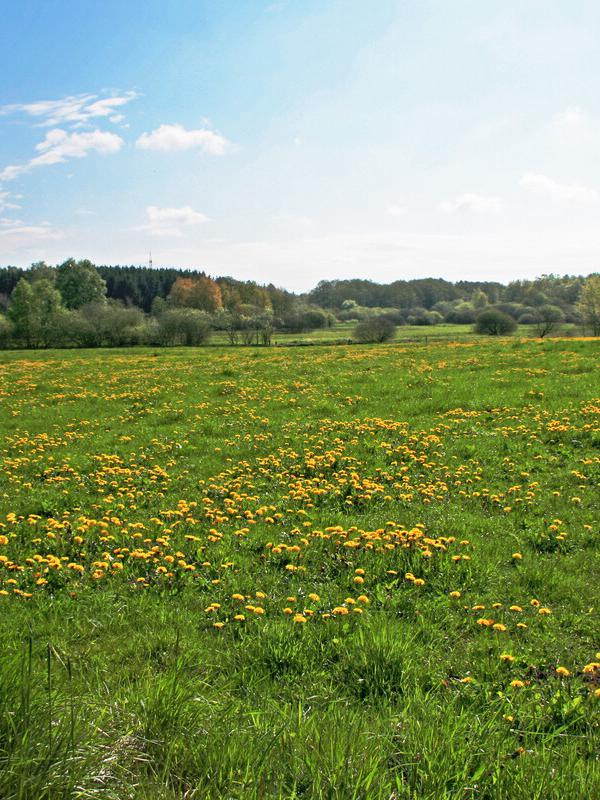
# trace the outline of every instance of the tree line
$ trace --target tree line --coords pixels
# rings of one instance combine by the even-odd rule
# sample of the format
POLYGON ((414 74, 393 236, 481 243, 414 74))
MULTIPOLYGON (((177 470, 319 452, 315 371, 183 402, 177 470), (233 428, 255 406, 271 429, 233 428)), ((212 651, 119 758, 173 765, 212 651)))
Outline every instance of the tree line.
POLYGON ((125 266, 97 266, 88 260, 68 260, 54 267, 39 261, 24 269, 11 266, 0 268, 0 347, 123 346, 138 344, 173 345, 197 345, 206 341, 213 330, 223 331, 231 344, 269 344, 274 331, 298 333, 335 325, 339 321, 353 321, 357 338, 364 341, 389 338, 397 324, 432 325, 444 322, 477 326, 481 332, 506 333, 518 323, 534 325, 539 336, 548 335, 560 322, 578 323, 594 335, 600 335, 600 276, 567 276, 545 275, 532 281, 514 281, 505 286, 496 282, 447 281, 442 279, 398 280, 386 285, 360 279, 323 281, 307 294, 295 294, 279 287, 225 277, 212 278, 203 271, 125 266))

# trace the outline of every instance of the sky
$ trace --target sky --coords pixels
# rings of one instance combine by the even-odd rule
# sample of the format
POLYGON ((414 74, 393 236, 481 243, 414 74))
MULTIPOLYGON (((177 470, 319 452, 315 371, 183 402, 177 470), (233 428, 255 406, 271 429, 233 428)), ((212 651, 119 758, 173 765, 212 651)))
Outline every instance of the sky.
POLYGON ((0 265, 87 258, 98 264, 146 264, 151 251, 154 265, 188 267, 304 292, 323 279, 358 277, 383 282, 421 277, 507 281, 550 273, 586 274, 600 269, 600 4, 595 0, 242 0, 0 0, 0 265))

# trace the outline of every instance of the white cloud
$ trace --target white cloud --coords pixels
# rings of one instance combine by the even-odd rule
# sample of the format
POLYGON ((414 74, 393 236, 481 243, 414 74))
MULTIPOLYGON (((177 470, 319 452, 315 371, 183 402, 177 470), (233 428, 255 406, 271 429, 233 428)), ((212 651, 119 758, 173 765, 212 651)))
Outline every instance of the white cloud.
POLYGON ((0 218, 0 240, 7 246, 18 247, 22 245, 27 245, 37 241, 59 240, 64 238, 64 233, 47 223, 36 225, 27 224, 20 220, 16 220, 4 218, 0 218))
POLYGON ((95 94, 83 94, 67 97, 57 100, 46 100, 29 103, 5 105, 0 107, 0 115, 23 114, 40 120, 37 126, 50 127, 58 125, 77 126, 88 124, 93 120, 100 118, 108 118, 115 122, 121 121, 123 115, 115 114, 115 110, 134 100, 138 95, 132 91, 122 94, 101 98, 95 94))
POLYGON ((11 210, 18 209, 20 206, 12 201, 14 197, 12 194, 6 191, 0 191, 0 212, 4 210, 11 210))
POLYGON ((561 112, 554 114, 553 119, 553 123, 557 128, 573 131, 580 131, 586 127, 588 123, 588 118, 579 106, 568 107, 568 108, 561 112))
POLYGON ((230 146, 230 142, 218 133, 205 128, 192 130, 188 130, 179 124, 163 124, 150 133, 143 133, 136 142, 136 147, 140 149, 168 152, 182 151, 197 149, 211 155, 223 155, 230 146))
POLYGON ((545 175, 531 172, 527 172, 520 178, 519 185, 523 188, 547 196, 555 200, 566 202, 591 203, 599 202, 600 197, 598 193, 595 189, 578 184, 566 184, 560 183, 545 175))
POLYGON ((80 133, 68 133, 61 129, 53 129, 47 133, 43 141, 36 145, 36 149, 40 154, 23 164, 6 166, 0 174, 0 180, 9 181, 37 167, 62 163, 72 158, 83 158, 93 152, 101 154, 109 154, 117 152, 123 145, 123 139, 114 133, 98 130, 80 133))
POLYGON ((501 202, 499 198, 492 196, 484 196, 474 193, 467 193, 456 196, 453 200, 442 202, 439 207, 445 212, 449 214, 468 213, 487 213, 500 211, 501 206, 501 202))
POLYGON ((147 223, 135 229, 146 232, 154 236, 169 237, 181 237, 183 233, 182 228, 193 227, 208 222, 210 218, 188 206, 177 208, 161 208, 154 206, 148 206, 146 210, 147 223))
POLYGON ((386 212, 389 216, 396 217, 400 217, 405 216, 408 212, 408 208, 405 206, 397 205, 393 205, 388 207, 386 212))

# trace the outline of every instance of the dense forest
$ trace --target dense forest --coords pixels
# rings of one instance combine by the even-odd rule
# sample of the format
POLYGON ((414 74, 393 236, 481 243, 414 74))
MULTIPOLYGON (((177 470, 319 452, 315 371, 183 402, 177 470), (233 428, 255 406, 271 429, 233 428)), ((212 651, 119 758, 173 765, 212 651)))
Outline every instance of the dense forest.
POLYGON ((205 342, 213 330, 226 331, 229 343, 269 344, 274 330, 297 333, 333 326, 339 321, 384 321, 389 325, 434 325, 444 323, 472 325, 491 316, 505 321, 536 326, 540 336, 549 333, 558 323, 573 323, 592 335, 600 335, 600 277, 545 275, 534 280, 518 280, 505 285, 497 282, 450 281, 431 278, 398 280, 386 285, 360 279, 321 281, 311 292, 298 295, 276 286, 224 277, 212 278, 205 271, 127 266, 97 266, 88 261, 70 259, 54 267, 40 261, 25 269, 12 266, 0 268, 0 347, 97 346, 120 346, 132 344, 199 344, 205 342))

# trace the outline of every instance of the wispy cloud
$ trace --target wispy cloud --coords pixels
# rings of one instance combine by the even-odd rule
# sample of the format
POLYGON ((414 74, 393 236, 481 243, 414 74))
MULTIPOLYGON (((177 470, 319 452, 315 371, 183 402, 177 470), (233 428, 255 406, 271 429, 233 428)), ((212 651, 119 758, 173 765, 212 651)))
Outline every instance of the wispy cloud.
POLYGON ((0 191, 0 212, 7 210, 12 210, 20 208, 19 204, 15 203, 13 199, 18 199, 6 191, 0 191))
POLYGON ((136 230, 146 232, 154 236, 167 237, 181 237, 184 229, 203 224, 209 221, 208 217, 188 206, 177 208, 162 208, 155 206, 147 206, 146 211, 146 223, 136 228, 136 230))
POLYGON ((571 106, 562 111, 555 114, 552 119, 554 126, 560 129, 572 131, 580 131, 588 126, 589 118, 579 106, 571 106))
POLYGON ((13 104, 0 106, 0 115, 22 114, 37 120, 37 125, 41 127, 50 127, 61 125, 72 127, 80 127, 100 118, 107 118, 114 123, 122 120, 124 116, 115 112, 139 96, 133 90, 120 94, 113 94, 107 97, 102 97, 96 94, 82 94, 71 96, 56 100, 45 100, 29 103, 13 104))
POLYGON ((569 184, 561 183, 543 174, 531 172, 525 172, 518 183, 523 188, 562 202, 595 203, 599 201, 600 197, 597 190, 593 188, 578 184, 569 184))
POLYGON ((35 241, 59 240, 65 237, 62 231, 52 227, 49 223, 44 223, 37 225, 27 224, 21 220, 16 220, 4 218, 0 218, 0 241, 2 241, 8 246, 19 246, 23 244, 29 244, 35 241))
POLYGON ((179 124, 164 124, 149 133, 143 133, 136 142, 136 147, 140 149, 167 152, 171 152, 191 150, 199 150, 211 155, 222 155, 227 151, 231 144, 226 138, 212 130, 205 128, 188 130, 179 124))
POLYGON ((486 213, 491 213, 499 211, 501 207, 501 201, 498 197, 492 196, 485 196, 474 193, 464 193, 455 197, 454 199, 442 202, 440 205, 441 210, 449 214, 456 214, 475 213, 479 214, 486 213))
POLYGON ((101 154, 109 154, 117 152, 123 145, 123 139, 114 133, 98 130, 79 133, 68 133, 61 129, 53 129, 47 133, 43 141, 38 144, 35 149, 39 154, 23 164, 9 165, 0 173, 0 180, 9 181, 38 167, 62 163, 70 159, 85 157, 93 152, 101 154))
POLYGON ((394 217, 398 218, 404 216, 408 213, 408 207, 401 205, 393 205, 388 207, 386 212, 388 216, 394 217))

